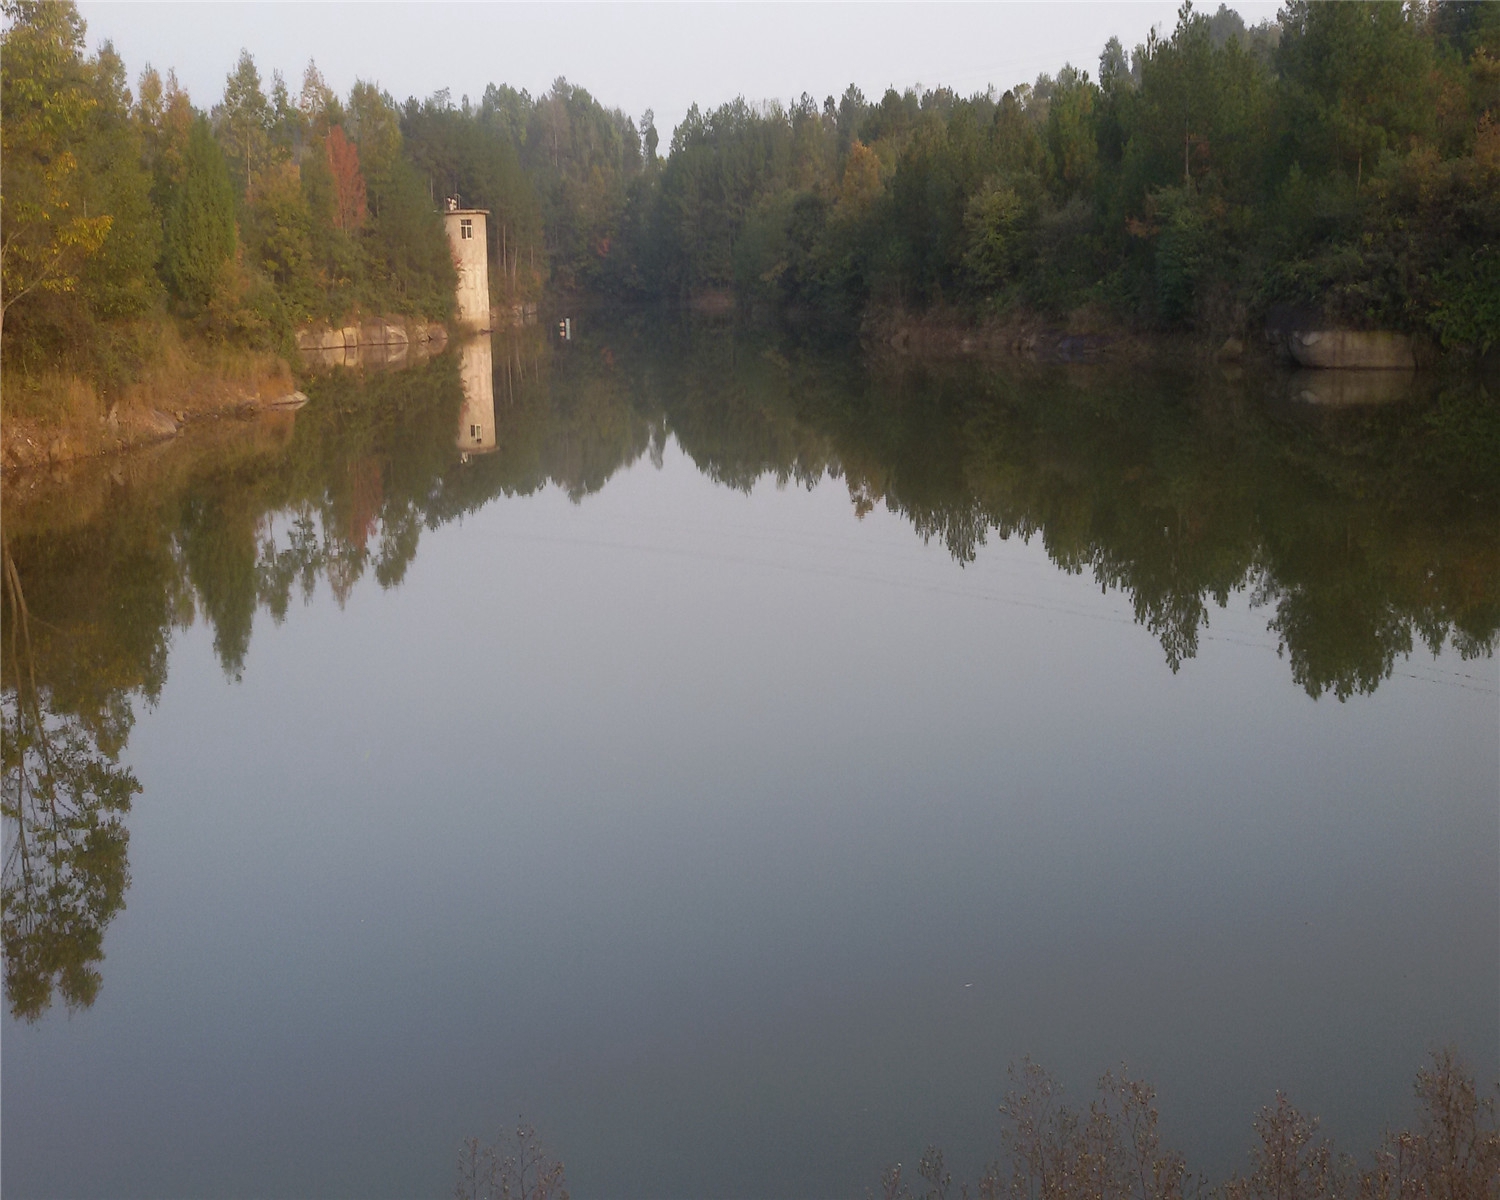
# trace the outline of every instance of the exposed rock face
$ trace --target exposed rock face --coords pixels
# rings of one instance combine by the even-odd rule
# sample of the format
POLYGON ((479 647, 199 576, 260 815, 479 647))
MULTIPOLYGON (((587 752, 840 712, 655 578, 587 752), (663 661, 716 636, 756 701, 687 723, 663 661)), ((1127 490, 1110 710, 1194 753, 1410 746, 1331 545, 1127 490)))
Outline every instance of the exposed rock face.
POLYGON ((298 349, 304 351, 342 350, 345 344, 343 330, 309 328, 298 330, 295 336, 298 349))
MULTIPOLYGON (((358 346, 378 346, 407 345, 410 339, 404 327, 387 321, 367 322, 358 329, 358 346)), ((346 338, 346 349, 349 344, 346 338)))
POLYGON ((1303 305, 1275 304, 1267 312, 1265 322, 1265 334, 1267 342, 1282 360, 1289 363, 1293 362, 1290 344, 1293 337, 1302 332, 1326 327, 1329 321, 1318 309, 1303 305))
POLYGON ((142 428, 149 436, 163 438, 175 436, 179 429, 179 422, 173 416, 159 410, 149 410, 140 416, 139 421, 142 428))
POLYGON ((1305 330, 1292 333, 1287 342, 1294 359, 1304 367, 1326 369, 1392 370, 1411 370, 1416 366, 1411 340, 1408 336, 1387 332, 1374 332, 1339 330, 1305 330))
POLYGON ((358 365, 358 350, 347 351, 341 347, 334 349, 304 349, 300 351, 301 362, 307 366, 333 367, 358 365))
POLYGON ((324 366, 394 365, 404 360, 409 348, 438 348, 447 341, 447 332, 441 324, 417 321, 405 322, 398 318, 384 318, 337 329, 306 328, 296 332, 296 343, 305 363, 324 366))

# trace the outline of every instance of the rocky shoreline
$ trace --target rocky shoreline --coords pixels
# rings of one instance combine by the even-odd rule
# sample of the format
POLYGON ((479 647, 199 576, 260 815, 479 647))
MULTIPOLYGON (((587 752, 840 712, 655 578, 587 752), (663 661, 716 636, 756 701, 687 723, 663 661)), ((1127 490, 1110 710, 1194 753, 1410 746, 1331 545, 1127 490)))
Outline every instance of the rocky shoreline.
POLYGON ((1002 318, 975 318, 958 310, 938 309, 916 314, 898 310, 878 310, 867 313, 859 328, 859 343, 867 352, 921 358, 979 357, 983 358, 1016 357, 1043 364, 1073 364, 1145 360, 1163 355, 1200 354, 1198 342, 1184 335, 1144 335, 1093 313, 1080 313, 1061 323, 1032 313, 1010 314, 1002 318))
MULTIPOLYGON (((1343 404, 1357 402, 1346 397, 1400 392, 1392 381, 1424 364, 1428 354, 1408 336, 1396 333, 1323 328, 1304 314, 1272 313, 1259 336, 1171 334, 1135 330, 1087 309, 1058 322, 1027 313, 980 319, 950 308, 918 313, 884 309, 867 314, 859 329, 859 342, 867 353, 918 358, 1017 358, 1044 366, 1168 361, 1231 364, 1251 358, 1292 368, 1305 380, 1296 394, 1337 394, 1343 404)), ((180 406, 112 405, 93 429, 77 422, 59 426, 7 416, 0 430, 0 464, 6 472, 32 470, 120 452, 170 439, 192 422, 259 411, 298 408, 307 398, 296 387, 291 365, 278 361, 276 369, 249 384, 211 378, 180 406)), ((450 337, 444 325, 388 316, 305 328, 294 335, 301 367, 392 368, 443 350, 450 337)), ((535 307, 519 305, 490 314, 496 327, 535 322, 535 307)))
MULTIPOLYGON (((0 469, 7 475, 51 468, 125 452, 169 440, 193 423, 270 411, 293 411, 307 402, 307 396, 297 388, 292 364, 277 359, 257 377, 246 382, 207 374, 187 399, 167 404, 115 402, 98 418, 54 423, 6 414, 0 428, 0 469)), ((414 353, 419 357, 442 350, 449 337, 444 325, 385 317, 300 330, 295 335, 300 368, 343 366, 381 367, 398 366, 414 353)))
POLYGON ((413 351, 430 352, 440 350, 448 341, 448 332, 442 324, 384 317, 362 322, 351 322, 338 327, 316 326, 299 330, 295 336, 297 349, 307 365, 349 366, 402 360, 413 351))
POLYGON ((1064 365, 1162 360, 1232 363, 1254 356, 1289 367, 1321 371, 1413 371, 1430 357, 1411 336, 1387 331, 1359 331, 1336 328, 1315 320, 1268 319, 1260 335, 1166 333, 1136 330, 1086 309, 1060 322, 1026 313, 979 320, 955 310, 934 310, 920 314, 885 309, 866 316, 859 330, 860 343, 867 351, 919 357, 1017 357, 1039 363, 1064 365))
POLYGON ((118 405, 112 406, 97 432, 47 426, 33 421, 7 419, 3 433, 3 468, 6 475, 59 467, 142 448, 174 438, 190 425, 227 417, 239 417, 261 412, 294 411, 307 402, 307 396, 295 388, 266 395, 240 391, 215 397, 210 403, 197 403, 181 409, 132 408, 122 412, 118 405))

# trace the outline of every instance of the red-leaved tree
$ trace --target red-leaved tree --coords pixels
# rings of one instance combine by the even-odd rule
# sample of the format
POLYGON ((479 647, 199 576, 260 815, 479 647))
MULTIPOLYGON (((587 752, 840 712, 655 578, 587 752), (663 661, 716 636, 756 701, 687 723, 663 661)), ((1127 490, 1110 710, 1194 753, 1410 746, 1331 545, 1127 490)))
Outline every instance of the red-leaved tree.
POLYGON ((357 147, 347 139, 341 126, 333 125, 326 139, 328 161, 334 184, 335 222, 340 231, 351 232, 361 227, 367 217, 366 198, 366 185, 360 170, 357 147))

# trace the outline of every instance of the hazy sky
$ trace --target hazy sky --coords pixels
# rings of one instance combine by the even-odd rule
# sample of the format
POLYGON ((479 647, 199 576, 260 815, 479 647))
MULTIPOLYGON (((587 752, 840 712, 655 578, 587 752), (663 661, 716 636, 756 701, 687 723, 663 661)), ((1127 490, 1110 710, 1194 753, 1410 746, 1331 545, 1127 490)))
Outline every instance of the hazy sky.
MULTIPOLYGON (((197 106, 210 107, 242 48, 249 48, 269 85, 272 69, 281 69, 295 93, 309 57, 342 95, 357 78, 372 78, 399 99, 449 88, 456 103, 466 93, 476 101, 491 80, 540 93, 560 74, 635 117, 653 107, 664 142, 693 101, 708 108, 743 94, 749 100, 839 95, 851 81, 875 97, 889 85, 944 84, 966 93, 1028 81, 1069 61, 1096 74, 1099 51, 1112 33, 1132 47, 1154 26, 1173 27, 1178 0, 1115 3, 861 4, 597 4, 81 3, 91 49, 108 37, 123 56, 133 83, 146 63, 175 70, 197 106)), ((1249 24, 1275 15, 1276 2, 1235 3, 1249 24)))

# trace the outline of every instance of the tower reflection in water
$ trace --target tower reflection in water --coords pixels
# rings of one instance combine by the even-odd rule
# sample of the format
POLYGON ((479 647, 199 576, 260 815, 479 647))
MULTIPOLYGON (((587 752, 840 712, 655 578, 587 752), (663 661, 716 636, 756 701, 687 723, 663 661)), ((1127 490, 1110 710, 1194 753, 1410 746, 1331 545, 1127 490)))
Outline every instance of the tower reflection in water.
POLYGON ((496 424, 493 382, 493 356, 491 340, 487 334, 466 341, 461 349, 460 372, 463 397, 456 442, 465 459, 470 455, 488 453, 496 449, 496 424))

